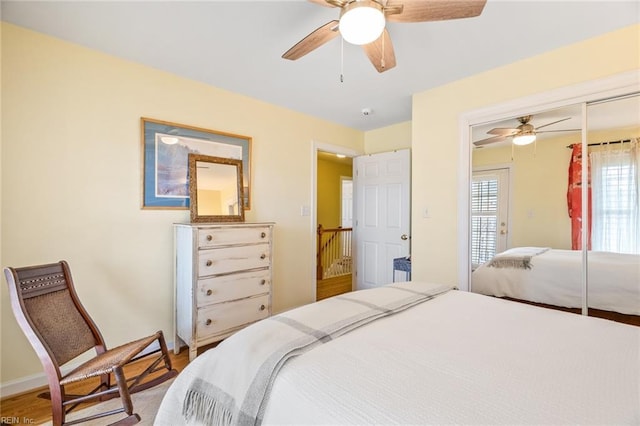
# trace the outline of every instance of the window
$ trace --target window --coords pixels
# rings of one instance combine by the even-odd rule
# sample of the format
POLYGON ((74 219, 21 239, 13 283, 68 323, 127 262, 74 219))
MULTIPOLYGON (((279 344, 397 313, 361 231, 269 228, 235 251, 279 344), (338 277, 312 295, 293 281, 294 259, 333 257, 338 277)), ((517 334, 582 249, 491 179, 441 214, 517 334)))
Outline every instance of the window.
POLYGON ((593 200, 592 249, 598 251, 640 254, 640 214, 638 194, 639 187, 638 172, 638 154, 636 144, 629 148, 591 152, 590 156, 592 172, 592 184, 593 200))

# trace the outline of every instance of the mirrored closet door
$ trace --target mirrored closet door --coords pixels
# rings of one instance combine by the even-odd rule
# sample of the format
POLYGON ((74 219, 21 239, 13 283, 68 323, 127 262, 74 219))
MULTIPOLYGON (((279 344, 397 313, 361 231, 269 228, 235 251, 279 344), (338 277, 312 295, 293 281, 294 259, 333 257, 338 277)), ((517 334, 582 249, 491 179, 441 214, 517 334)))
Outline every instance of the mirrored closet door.
POLYGON ((582 305, 582 254, 579 247, 573 244, 574 239, 581 237, 572 233, 572 223, 580 223, 579 212, 571 202, 581 204, 579 198, 569 196, 569 187, 574 171, 575 189, 580 190, 580 170, 570 169, 570 159, 581 160, 581 146, 582 108, 580 104, 478 125, 472 127, 472 170, 470 235, 472 268, 470 288, 474 292, 578 312, 582 305))
POLYGON ((588 244, 587 265, 587 302, 589 315, 640 325, 640 145, 640 96, 635 95, 587 104, 587 134, 590 182, 589 191, 590 215, 587 236, 588 244))
POLYGON ((476 125, 471 128, 472 148, 472 166, 470 196, 470 228, 471 291, 483 294, 640 325, 640 96, 635 94, 599 101, 572 105, 539 113, 476 125))

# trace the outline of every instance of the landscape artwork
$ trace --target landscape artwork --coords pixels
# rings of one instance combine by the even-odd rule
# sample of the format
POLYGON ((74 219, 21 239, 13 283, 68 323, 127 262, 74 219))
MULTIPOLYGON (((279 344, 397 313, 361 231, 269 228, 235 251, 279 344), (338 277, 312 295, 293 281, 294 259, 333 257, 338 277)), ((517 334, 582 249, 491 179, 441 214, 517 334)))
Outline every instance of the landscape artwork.
POLYGON ((192 153, 239 160, 243 160, 243 184, 245 191, 244 203, 247 210, 250 206, 250 148, 251 138, 216 132, 214 131, 143 118, 142 123, 143 163, 143 203, 142 208, 157 209, 189 209, 188 166, 188 154, 192 153))

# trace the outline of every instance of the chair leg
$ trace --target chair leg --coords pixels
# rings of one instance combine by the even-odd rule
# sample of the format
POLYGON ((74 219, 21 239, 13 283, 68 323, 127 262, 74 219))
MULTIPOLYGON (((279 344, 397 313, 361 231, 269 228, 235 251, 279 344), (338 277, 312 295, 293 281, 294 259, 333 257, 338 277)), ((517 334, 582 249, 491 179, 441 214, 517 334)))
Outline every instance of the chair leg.
POLYGON ((52 422, 53 426, 60 426, 64 424, 65 420, 65 411, 62 403, 64 395, 64 389, 60 386, 50 386, 50 392, 49 396, 51 401, 52 411, 52 422))
POLYGON ((170 371, 172 370, 172 364, 168 349, 162 331, 159 331, 160 334, 158 339, 161 350, 161 354, 162 353, 164 357, 165 365, 166 369, 170 371))
POLYGON ((124 410, 128 417, 127 417, 113 424, 124 425, 129 425, 137 423, 141 420, 138 414, 133 413, 133 406, 130 393, 124 373, 122 367, 118 367, 114 369, 114 374, 120 394, 124 410))

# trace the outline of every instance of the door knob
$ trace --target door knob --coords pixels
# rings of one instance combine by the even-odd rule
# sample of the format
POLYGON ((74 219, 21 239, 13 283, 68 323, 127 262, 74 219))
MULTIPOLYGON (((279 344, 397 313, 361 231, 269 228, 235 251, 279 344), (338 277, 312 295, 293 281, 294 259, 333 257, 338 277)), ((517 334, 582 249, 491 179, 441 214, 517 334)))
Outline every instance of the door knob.
POLYGON ((402 240, 407 240, 408 238, 409 237, 405 234, 404 233, 401 237, 402 240))

